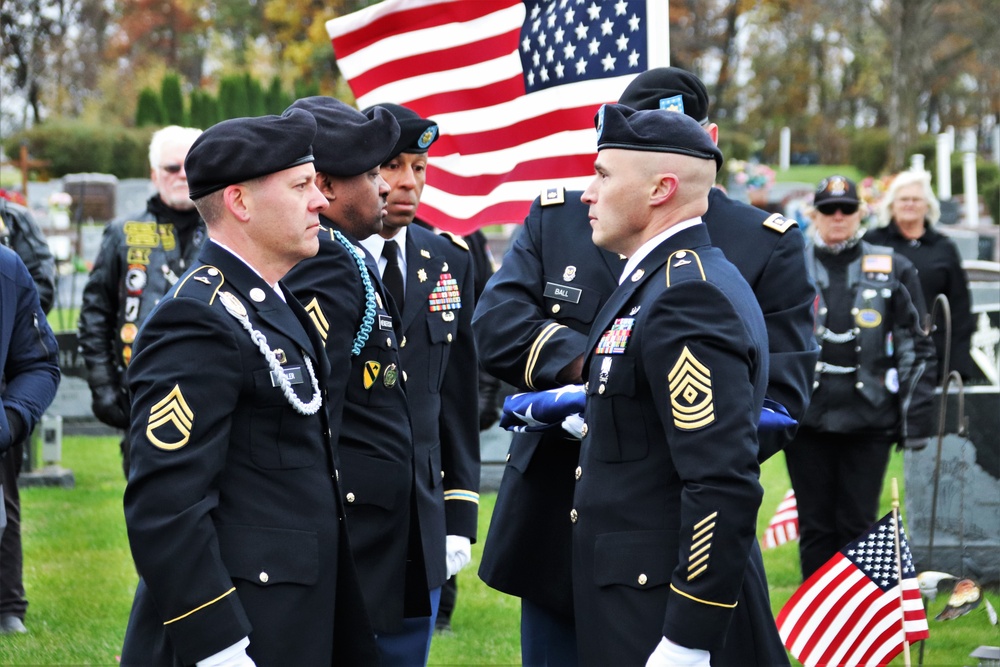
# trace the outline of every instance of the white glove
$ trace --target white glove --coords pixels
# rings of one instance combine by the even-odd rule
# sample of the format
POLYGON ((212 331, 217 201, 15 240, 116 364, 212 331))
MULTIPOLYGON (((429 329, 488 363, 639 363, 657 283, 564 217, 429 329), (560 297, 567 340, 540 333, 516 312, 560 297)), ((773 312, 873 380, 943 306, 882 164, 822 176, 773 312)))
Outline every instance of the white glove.
POLYGON ((664 637, 647 660, 646 667, 710 667, 710 652, 703 650, 687 648, 674 643, 664 637))
POLYGON ((582 428, 584 424, 584 419, 582 414, 578 413, 568 415, 563 421, 562 426, 563 430, 567 432, 572 437, 578 439, 582 439, 582 428))
POLYGON ((196 667, 255 667, 254 661, 247 655, 246 650, 250 643, 249 638, 245 638, 225 649, 196 663, 196 667))
POLYGON ((450 578, 463 569, 471 561, 471 542, 468 537, 453 535, 446 535, 446 557, 447 577, 450 578))

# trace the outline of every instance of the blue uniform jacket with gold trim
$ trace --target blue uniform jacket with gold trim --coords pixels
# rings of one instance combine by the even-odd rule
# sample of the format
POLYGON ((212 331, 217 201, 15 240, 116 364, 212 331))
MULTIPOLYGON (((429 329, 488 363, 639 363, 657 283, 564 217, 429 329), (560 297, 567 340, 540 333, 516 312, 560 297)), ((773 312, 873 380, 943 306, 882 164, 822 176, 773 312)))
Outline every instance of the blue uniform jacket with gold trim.
POLYGON ((332 370, 328 380, 329 393, 344 396, 345 401, 328 403, 334 409, 344 408, 330 415, 332 431, 337 435, 337 454, 351 543, 370 617, 377 632, 399 632, 404 616, 430 615, 423 552, 416 538, 420 530, 415 504, 413 439, 400 368, 398 338, 393 327, 399 325, 398 315, 382 287, 377 268, 369 265, 370 255, 350 236, 342 235, 361 256, 357 258, 334 236, 339 227, 323 218, 318 255, 298 263, 283 280, 305 307, 323 339, 332 370), (351 350, 368 314, 361 265, 376 296, 366 340, 356 356, 351 350))
POLYGON ((474 298, 474 282, 472 260, 469 252, 444 235, 438 235, 416 225, 409 225, 406 236, 406 279, 405 304, 401 307, 402 335, 400 358, 406 381, 405 386, 413 429, 416 467, 417 500, 429 587, 435 588, 446 581, 445 535, 461 535, 476 541, 480 471, 478 416, 478 364, 471 326, 474 298))
POLYGON ((726 657, 721 651, 732 624, 770 624, 770 635, 777 637, 762 583, 745 576, 755 542, 756 516, 763 492, 759 482, 757 419, 764 397, 768 366, 767 335, 760 309, 746 282, 718 249, 712 248, 704 225, 677 232, 654 249, 606 302, 587 340, 584 373, 588 398, 573 508, 567 518, 573 525, 573 581, 580 659, 587 664, 642 664, 664 636, 685 646, 713 651, 713 664, 769 664, 783 655, 755 656, 751 646, 731 646, 737 653, 726 657), (756 610, 754 617, 734 612, 739 604, 756 610))
POLYGON ((193 664, 250 635, 249 655, 258 664, 329 664, 340 661, 370 663, 376 659, 373 634, 363 606, 347 538, 325 405, 310 417, 295 411, 275 379, 270 364, 243 324, 226 309, 225 302, 242 304, 251 327, 263 335, 295 395, 306 404, 314 398, 313 374, 327 400, 323 381, 329 368, 318 332, 289 290, 282 287, 287 303, 241 260, 215 243, 206 243, 195 266, 183 276, 144 323, 127 376, 132 396, 131 469, 124 499, 125 516, 132 553, 140 578, 122 652, 122 665, 193 664))
MULTIPOLYGON (((554 191, 556 199, 535 200, 520 232, 477 305, 474 327, 480 360, 487 371, 526 392, 564 385, 555 376, 582 353, 593 319, 615 287, 626 261, 593 245, 586 207, 580 200, 580 192, 554 191)), ((514 434, 480 568, 480 575, 491 587, 529 600, 563 616, 572 616, 571 587, 566 563, 570 553, 570 530, 565 518, 569 512, 579 445, 558 430, 542 433, 514 434)), ((795 419, 802 420, 809 397, 818 350, 813 334, 814 288, 805 265, 803 234, 792 222, 730 199, 713 187, 704 219, 713 245, 718 246, 749 283, 764 315, 771 355, 767 396, 781 403, 795 419)), ((793 429, 766 435, 761 440, 760 461, 765 460, 791 440, 793 429)))

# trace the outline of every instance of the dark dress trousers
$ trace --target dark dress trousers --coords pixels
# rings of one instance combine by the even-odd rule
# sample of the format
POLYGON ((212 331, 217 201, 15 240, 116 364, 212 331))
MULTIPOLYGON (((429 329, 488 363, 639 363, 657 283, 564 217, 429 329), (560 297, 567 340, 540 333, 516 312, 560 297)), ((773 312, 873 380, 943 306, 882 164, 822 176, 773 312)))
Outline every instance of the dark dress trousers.
POLYGON ((445 535, 464 536, 476 541, 480 476, 478 413, 478 364, 471 327, 474 282, 472 261, 464 241, 448 234, 439 235, 417 225, 409 225, 406 236, 406 279, 405 302, 401 308, 400 356, 413 430, 417 499, 428 584, 432 590, 446 581, 445 535))
POLYGON ((765 581, 744 575, 762 565, 755 535, 757 511, 761 500, 756 426, 767 383, 768 360, 766 327, 753 293, 737 271, 710 242, 705 226, 698 225, 670 236, 641 261, 599 312, 586 344, 587 408, 573 506, 566 519, 573 527, 573 586, 579 656, 584 665, 643 664, 664 636, 687 647, 712 651, 712 665, 770 665, 787 663, 771 614, 765 581))
MULTIPOLYGON (((558 372, 584 352, 586 339, 598 311, 615 288, 626 261, 593 245, 586 207, 580 200, 580 193, 553 189, 534 202, 521 231, 478 303, 474 325, 478 352, 484 369, 523 391, 545 390, 565 384, 556 379, 558 372)), ((568 563, 570 559, 570 524, 565 520, 571 508, 574 471, 578 461, 579 443, 558 431, 514 434, 478 574, 490 587, 530 600, 562 617, 572 619, 572 590, 568 563)), ((767 396, 785 406, 794 418, 801 419, 808 401, 818 349, 813 336, 814 288, 805 265, 802 234, 794 223, 730 199, 713 188, 704 220, 712 241, 736 267, 750 285, 763 312, 769 340, 770 362, 767 396)), ((793 432, 782 432, 762 437, 760 461, 782 448, 793 432)))
POLYGON ((325 400, 342 400, 342 396, 328 396, 323 381, 329 369, 318 332, 287 286, 281 288, 287 303, 240 259, 215 243, 205 244, 196 263, 161 302, 140 331, 127 379, 133 396, 131 434, 132 466, 124 501, 129 540, 140 579, 127 629, 122 656, 122 665, 190 665, 250 636, 249 655, 258 665, 372 664, 378 657, 350 553, 325 405, 310 417, 294 409, 276 377, 281 371, 289 383, 289 392, 308 405, 318 389, 325 400), (233 313, 243 310, 250 327, 267 340, 260 344, 233 313), (261 346, 268 347, 280 371, 274 371, 261 346))
POLYGON ((429 616, 428 590, 419 538, 420 528, 415 505, 413 442, 406 398, 401 381, 398 338, 394 329, 399 317, 380 284, 377 271, 363 247, 328 220, 324 219, 318 254, 297 264, 282 281, 299 298, 323 339, 331 369, 328 387, 346 397, 343 402, 331 402, 330 421, 335 433, 340 432, 337 447, 341 486, 351 542, 368 611, 377 632, 397 632, 405 616, 429 616), (371 287, 373 300, 369 305, 364 276, 371 287), (356 355, 351 350, 360 344, 356 355))

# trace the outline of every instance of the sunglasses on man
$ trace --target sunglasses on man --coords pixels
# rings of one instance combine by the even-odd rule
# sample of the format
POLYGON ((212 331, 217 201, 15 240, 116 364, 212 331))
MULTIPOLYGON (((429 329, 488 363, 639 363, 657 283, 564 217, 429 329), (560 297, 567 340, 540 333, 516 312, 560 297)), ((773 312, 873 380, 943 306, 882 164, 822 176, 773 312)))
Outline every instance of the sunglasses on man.
POLYGON ((179 164, 169 164, 167 165, 163 165, 159 168, 170 174, 175 175, 179 173, 182 170, 183 166, 179 164))
POLYGON ((826 216, 832 216, 839 210, 845 215, 852 215, 859 210, 859 205, 855 203, 846 203, 839 202, 835 203, 829 203, 821 204, 816 207, 819 212, 826 216))

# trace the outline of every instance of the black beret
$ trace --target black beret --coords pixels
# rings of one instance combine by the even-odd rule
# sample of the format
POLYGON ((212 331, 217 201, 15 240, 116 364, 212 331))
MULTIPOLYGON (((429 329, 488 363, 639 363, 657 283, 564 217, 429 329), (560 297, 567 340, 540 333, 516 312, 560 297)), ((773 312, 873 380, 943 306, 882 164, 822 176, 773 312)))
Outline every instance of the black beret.
POLYGON ((312 115, 303 111, 286 112, 280 116, 273 115, 230 119, 211 126, 196 139, 186 157, 185 162, 190 198, 195 200, 234 184, 287 169, 313 161, 312 143, 316 133, 316 122, 312 115))
POLYGON ((318 172, 340 177, 350 177, 362 174, 379 165, 389 158, 399 136, 399 127, 390 113, 378 108, 363 112, 335 98, 326 96, 313 96, 296 100, 289 108, 306 110, 316 118, 317 125, 315 166, 318 172))
MULTIPOLYGON (((390 159, 402 153, 412 153, 419 154, 426 153, 438 135, 438 126, 434 121, 420 117, 417 113, 403 106, 390 103, 381 103, 376 105, 385 109, 394 116, 400 127, 400 136, 394 148, 386 159, 390 159)), ((367 107, 372 109, 377 107, 367 107)))
POLYGON ((618 103, 639 110, 666 109, 683 113, 704 125, 708 123, 709 99, 705 85, 697 76, 685 70, 674 67, 662 67, 649 70, 636 76, 621 95, 618 103))
POLYGON ((818 185, 814 195, 814 206, 830 203, 837 203, 860 204, 856 186, 854 182, 843 176, 835 175, 823 179, 818 185))
POLYGON ((718 170, 723 164, 723 155, 704 128, 691 118, 682 114, 657 109, 640 111, 618 104, 604 104, 597 115, 598 150, 613 148, 642 151, 674 153, 705 159, 714 159, 718 170))

